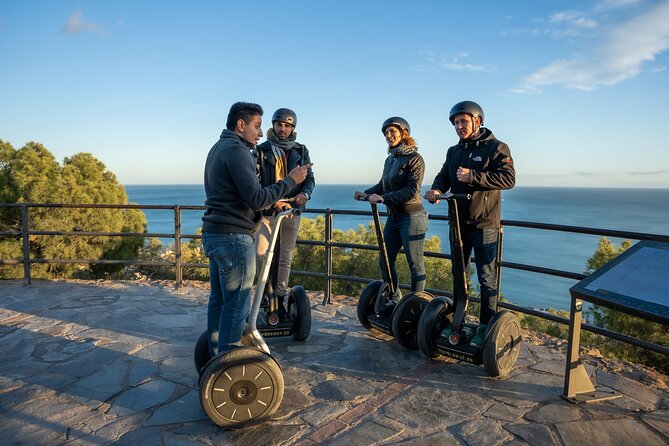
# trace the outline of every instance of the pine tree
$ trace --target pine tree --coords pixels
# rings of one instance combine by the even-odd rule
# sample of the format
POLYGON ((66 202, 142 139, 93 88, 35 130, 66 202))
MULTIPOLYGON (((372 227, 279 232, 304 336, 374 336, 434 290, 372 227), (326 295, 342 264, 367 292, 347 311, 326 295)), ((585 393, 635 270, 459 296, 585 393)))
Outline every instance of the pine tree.
MULTIPOLYGON (((65 159, 62 166, 42 144, 30 142, 17 151, 9 144, 0 139, 0 203, 101 204, 128 204, 126 192, 113 173, 109 172, 104 164, 88 153, 79 153, 65 159)), ((100 208, 93 209, 30 207, 29 212, 30 229, 34 231, 93 232, 120 232, 143 233, 146 228, 146 218, 141 210, 100 208)), ((142 237, 75 236, 33 235, 30 240, 30 256, 36 259, 78 259, 87 260, 136 258, 138 252, 143 243, 142 237)), ((31 265, 31 277, 38 278, 94 277, 122 268, 118 266, 101 265, 48 263, 31 265)), ((0 230, 20 230, 21 224, 19 208, 3 208, 0 218, 0 230)), ((4 258, 21 259, 21 239, 1 238, 0 243, 0 255, 4 258)), ((3 265, 0 269, 0 278, 17 278, 23 275, 22 269, 14 265, 3 265)))

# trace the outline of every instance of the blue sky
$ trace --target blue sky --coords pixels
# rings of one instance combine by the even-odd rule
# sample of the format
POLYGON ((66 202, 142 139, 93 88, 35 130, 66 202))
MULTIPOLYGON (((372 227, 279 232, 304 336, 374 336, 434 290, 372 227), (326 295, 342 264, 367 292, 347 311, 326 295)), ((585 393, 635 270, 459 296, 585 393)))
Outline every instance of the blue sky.
POLYGON ((19 148, 29 141, 42 142, 60 161, 78 152, 91 152, 125 184, 200 184, 206 154, 224 127, 229 106, 238 99, 259 103, 265 108, 264 129, 269 128, 274 109, 289 106, 298 113, 298 140, 310 147, 317 183, 374 183, 379 180, 387 148, 379 127, 388 116, 401 115, 409 121, 426 163, 425 183, 429 185, 445 159, 446 148, 458 141, 447 117, 451 106, 462 99, 475 100, 484 107, 487 126, 512 149, 519 186, 669 187, 669 146, 663 132, 669 117, 669 1, 629 0, 520 0, 464 2, 435 1, 255 1, 251 2, 90 0, 36 1, 0 0, 0 138, 19 148))

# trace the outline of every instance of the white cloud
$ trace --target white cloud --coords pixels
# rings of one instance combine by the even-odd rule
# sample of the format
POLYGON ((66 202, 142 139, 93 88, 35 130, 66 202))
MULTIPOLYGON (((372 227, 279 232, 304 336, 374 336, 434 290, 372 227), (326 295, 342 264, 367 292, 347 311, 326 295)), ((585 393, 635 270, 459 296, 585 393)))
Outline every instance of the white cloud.
POLYGON ((593 28, 597 26, 597 22, 589 18, 584 17, 584 14, 577 11, 569 10, 567 11, 562 11, 554 14, 550 17, 548 21, 552 23, 565 23, 580 28, 593 28))
POLYGON ((431 51, 422 51, 422 60, 417 64, 412 65, 408 67, 414 70, 423 72, 429 70, 444 69, 454 71, 487 72, 493 72, 496 70, 496 66, 489 64, 476 64, 463 62, 463 59, 467 59, 471 56, 466 52, 462 52, 451 58, 438 58, 435 52, 431 51))
MULTIPOLYGON (((586 55, 567 60, 557 60, 529 75, 523 79, 521 88, 515 91, 540 92, 545 86, 560 85, 570 88, 585 90, 593 90, 599 87, 610 85, 635 76, 641 72, 644 63, 654 61, 657 55, 669 49, 669 1, 665 1, 628 20, 617 24, 612 24, 607 27, 608 31, 603 34, 595 46, 586 51, 586 55)), ((556 20, 564 20, 567 16, 558 17, 556 20)))
POLYGON ((100 35, 104 34, 104 30, 95 23, 89 23, 84 21, 81 11, 75 11, 68 19, 64 25, 62 29, 64 33, 69 34, 85 32, 89 32, 100 35))
POLYGON ((508 29, 501 32, 501 36, 514 36, 529 35, 534 37, 549 36, 555 39, 572 39, 582 37, 585 33, 590 32, 599 26, 597 21, 587 16, 587 14, 579 11, 571 10, 555 12, 547 18, 539 18, 532 20, 534 26, 530 27, 508 29))
POLYGON ((454 62, 440 62, 439 66, 448 70, 457 71, 466 71, 483 72, 487 72, 494 71, 494 66, 490 65, 470 64, 466 64, 454 62))

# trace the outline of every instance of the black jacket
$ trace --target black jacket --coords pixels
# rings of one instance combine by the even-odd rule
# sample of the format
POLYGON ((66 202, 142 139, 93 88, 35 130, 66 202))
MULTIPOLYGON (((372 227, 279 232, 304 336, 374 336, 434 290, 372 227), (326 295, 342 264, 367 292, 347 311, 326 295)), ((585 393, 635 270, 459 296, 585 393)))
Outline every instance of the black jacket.
POLYGON ((295 181, 290 176, 267 187, 261 187, 256 174, 256 165, 252 152, 253 146, 233 132, 226 129, 222 133, 218 142, 211 148, 206 161, 204 172, 204 182, 206 197, 205 204, 206 208, 203 218, 203 232, 224 233, 242 233, 254 235, 261 217, 258 211, 274 203, 296 187, 295 181))
MULTIPOLYGON (((256 155, 258 167, 258 173, 261 184, 264 187, 272 185, 276 182, 276 172, 275 167, 276 163, 276 159, 272 151, 270 141, 266 141, 256 147, 256 155)), ((311 163, 309 152, 306 146, 296 142, 291 149, 287 153, 287 173, 299 165, 311 163)), ((291 189, 285 196, 285 198, 290 198, 295 196, 300 193, 305 193, 310 200, 315 184, 315 180, 312 169, 309 167, 305 181, 291 189)))
POLYGON ((514 188, 515 182, 515 170, 509 147, 503 142, 497 140, 489 129, 482 127, 482 135, 474 140, 462 140, 456 145, 449 148, 447 153, 446 160, 430 188, 444 193, 449 191, 460 194, 471 194, 472 198, 470 202, 458 201, 458 210, 461 223, 464 227, 485 228, 496 228, 500 227, 501 203, 501 190, 514 188), (465 167, 472 170, 471 180, 469 184, 458 181, 456 174, 458 167, 465 167))
POLYGON ((423 157, 415 150, 410 153, 404 154, 389 155, 385 160, 383 172, 381 179, 377 184, 364 191, 365 193, 381 195, 390 215, 399 215, 416 212, 423 210, 421 195, 421 190, 425 167, 423 157))

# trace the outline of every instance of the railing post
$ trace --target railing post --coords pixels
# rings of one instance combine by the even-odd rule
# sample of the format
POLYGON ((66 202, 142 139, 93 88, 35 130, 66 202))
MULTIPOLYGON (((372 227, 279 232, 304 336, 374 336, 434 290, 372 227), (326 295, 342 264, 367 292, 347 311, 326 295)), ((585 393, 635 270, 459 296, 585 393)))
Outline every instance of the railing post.
MULTIPOLYGON (((504 227, 501 223, 498 232, 498 240, 496 258, 496 277, 497 301, 497 305, 498 305, 502 295, 501 285, 502 275, 502 259, 503 249, 504 231, 504 227)), ((497 307, 495 311, 499 311, 497 307)))
POLYGON ((330 303, 331 289, 332 263, 332 213, 330 208, 327 208, 325 215, 325 268, 323 305, 330 303))
POLYGON ((180 289, 182 282, 182 275, 181 242, 181 213, 180 206, 176 205, 174 209, 175 235, 175 243, 174 247, 175 259, 175 288, 180 289))
POLYGON ((21 211, 21 220, 22 242, 23 261, 24 273, 23 286, 27 286, 31 283, 30 266, 31 266, 30 259, 29 229, 28 207, 27 203, 22 203, 20 207, 21 211))

